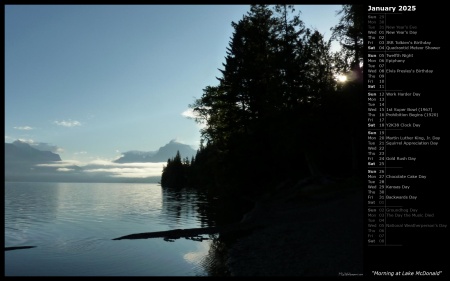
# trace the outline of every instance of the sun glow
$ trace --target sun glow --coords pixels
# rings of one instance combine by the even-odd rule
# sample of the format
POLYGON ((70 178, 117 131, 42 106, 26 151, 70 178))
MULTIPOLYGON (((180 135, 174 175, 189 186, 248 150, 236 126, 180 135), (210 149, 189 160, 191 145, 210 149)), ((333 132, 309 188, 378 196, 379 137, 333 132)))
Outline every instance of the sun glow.
POLYGON ((343 83, 347 81, 347 76, 343 75, 339 75, 337 78, 339 82, 343 83))

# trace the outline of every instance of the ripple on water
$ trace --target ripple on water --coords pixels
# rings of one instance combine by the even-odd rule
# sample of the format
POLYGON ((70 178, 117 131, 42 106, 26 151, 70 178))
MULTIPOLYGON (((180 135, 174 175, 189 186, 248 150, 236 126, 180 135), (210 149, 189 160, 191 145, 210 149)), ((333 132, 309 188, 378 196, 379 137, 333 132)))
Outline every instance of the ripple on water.
POLYGON ((169 191, 162 192, 160 187, 154 185, 74 184, 26 183, 14 184, 6 187, 5 197, 9 198, 5 203, 5 246, 15 246, 32 245, 38 247, 32 250, 10 251, 5 257, 5 268, 9 275, 67 276, 78 275, 165 275, 204 275, 204 267, 213 267, 214 261, 208 259, 209 241, 198 242, 180 239, 172 243, 159 239, 112 241, 113 238, 133 233, 168 230, 178 228, 200 227, 204 218, 198 212, 197 196, 186 192, 174 195, 169 191), (22 268, 23 263, 30 265, 22 268))
POLYGON ((45 245, 44 251, 51 253, 52 258, 62 258, 67 259, 74 256, 84 255, 88 255, 92 252, 103 248, 105 243, 107 243, 108 239, 95 237, 82 237, 84 238, 73 239, 55 238, 53 243, 49 243, 45 245))

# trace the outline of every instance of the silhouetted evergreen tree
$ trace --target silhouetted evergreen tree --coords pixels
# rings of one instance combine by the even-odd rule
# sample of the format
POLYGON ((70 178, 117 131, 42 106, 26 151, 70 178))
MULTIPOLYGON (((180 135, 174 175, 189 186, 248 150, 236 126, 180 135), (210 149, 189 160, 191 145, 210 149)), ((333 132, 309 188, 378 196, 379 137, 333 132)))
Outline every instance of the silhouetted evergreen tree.
POLYGON ((342 50, 336 58, 336 64, 341 68, 337 70, 345 73, 348 81, 343 86, 341 90, 341 99, 335 104, 340 104, 343 111, 343 122, 348 125, 346 130, 350 136, 351 156, 352 170, 354 174, 359 174, 363 173, 362 159, 364 152, 364 136, 362 133, 365 127, 364 121, 366 116, 364 111, 365 107, 364 102, 365 102, 363 90, 363 70, 362 66, 363 60, 363 50, 364 18, 365 14, 363 5, 349 5, 343 5, 342 9, 338 13, 341 17, 339 22, 336 26, 332 28, 332 38, 338 40, 342 46, 342 50))
POLYGON ((362 57, 362 20, 359 16, 359 9, 344 4, 341 21, 333 30, 333 38, 338 39, 345 45, 342 52, 332 55, 330 48, 331 41, 326 41, 318 31, 306 28, 292 5, 278 5, 271 9, 265 5, 252 5, 249 12, 236 23, 232 22, 234 32, 230 40, 218 85, 205 87, 202 96, 189 106, 197 113, 196 121, 206 125, 201 131, 201 145, 195 157, 190 162, 186 159, 178 164, 177 156, 169 161, 164 170, 164 182, 178 182, 174 176, 167 180, 167 175, 173 174, 177 165, 184 167, 186 181, 178 180, 184 184, 206 189, 210 194, 232 197, 241 194, 252 195, 271 188, 286 179, 297 180, 309 175, 320 177, 330 174, 347 174, 355 164, 356 121, 351 118, 357 118, 358 104, 355 98, 362 86, 359 79, 339 87, 334 77, 337 71, 357 66, 362 57))
MULTIPOLYGON (((314 158, 305 156, 309 130, 305 124, 311 121, 314 107, 320 106, 322 97, 335 88, 333 79, 329 43, 324 41, 320 33, 305 28, 298 15, 293 15, 294 10, 292 6, 276 6, 272 12, 266 5, 253 5, 248 13, 237 23, 231 23, 235 30, 232 36, 218 86, 204 88, 203 96, 190 106, 198 113, 198 120, 207 124, 201 135, 208 147, 213 147, 215 161, 210 161, 209 170, 222 190, 242 192, 261 190, 284 177, 295 177, 304 176, 308 169, 307 162, 314 158)), ((201 164, 201 159, 196 156, 196 166, 201 164)))
POLYGON ((363 5, 346 4, 342 6, 342 10, 338 11, 336 15, 341 15, 339 22, 335 27, 331 28, 332 32, 332 39, 335 39, 339 41, 342 47, 342 60, 349 65, 352 70, 359 67, 363 60, 364 18, 365 14, 363 5))
POLYGON ((180 188, 185 187, 187 182, 187 172, 189 168, 190 164, 186 157, 182 163, 181 156, 178 150, 175 157, 171 159, 168 159, 167 165, 163 167, 163 170, 161 178, 161 187, 180 188))

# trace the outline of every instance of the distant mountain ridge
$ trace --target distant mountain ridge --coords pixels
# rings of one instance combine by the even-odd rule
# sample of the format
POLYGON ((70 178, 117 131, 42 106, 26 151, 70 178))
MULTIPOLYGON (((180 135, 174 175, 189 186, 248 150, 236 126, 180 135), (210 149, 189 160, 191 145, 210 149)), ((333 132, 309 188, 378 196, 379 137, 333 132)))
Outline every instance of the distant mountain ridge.
POLYGON ((116 163, 121 163, 152 162, 166 162, 169 158, 173 158, 176 154, 178 150, 182 158, 188 157, 190 159, 195 156, 197 151, 188 145, 177 142, 175 140, 171 140, 169 143, 158 149, 158 151, 142 152, 144 151, 129 151, 124 153, 122 157, 114 161, 116 163))
POLYGON ((59 155, 54 153, 50 151, 42 151, 32 147, 27 143, 23 142, 19 140, 17 140, 12 143, 5 143, 5 163, 47 163, 57 161, 62 161, 59 155))
MULTIPOLYGON (((11 143, 5 143, 5 182, 141 182, 145 183, 152 182, 157 183, 160 179, 160 175, 156 176, 150 174, 146 177, 130 175, 131 176, 124 175, 120 167, 110 165, 105 167, 104 165, 99 169, 98 165, 94 164, 87 165, 82 167, 63 161, 59 155, 50 151, 40 150, 25 142, 18 140, 11 143)), ((179 143, 173 140, 156 151, 152 152, 132 151, 125 152, 124 156, 113 162, 118 163, 140 163, 144 162, 157 163, 166 162, 169 158, 173 158, 176 154, 178 150, 183 158, 195 156, 196 152, 193 148, 188 145, 179 143)), ((160 165, 162 170, 162 164, 152 166, 157 167, 160 165)))
MULTIPOLYGON (((55 178, 57 168, 50 166, 38 166, 41 164, 48 164, 62 162, 61 157, 57 154, 50 151, 44 151, 34 148, 29 144, 18 140, 11 143, 5 143, 5 181, 50 181, 55 178)), ((72 169, 81 169, 74 165, 73 165, 72 169)))

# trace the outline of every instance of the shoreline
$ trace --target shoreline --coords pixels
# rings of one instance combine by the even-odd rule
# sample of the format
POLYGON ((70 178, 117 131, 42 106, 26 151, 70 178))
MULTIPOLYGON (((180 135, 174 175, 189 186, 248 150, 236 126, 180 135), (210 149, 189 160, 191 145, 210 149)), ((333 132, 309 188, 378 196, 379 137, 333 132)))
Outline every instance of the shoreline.
POLYGON ((228 258, 226 264, 232 276, 348 276, 352 275, 361 276, 363 272, 363 191, 359 189, 353 189, 308 196, 300 201, 277 202, 257 216, 263 227, 234 242, 228 252, 228 258))

